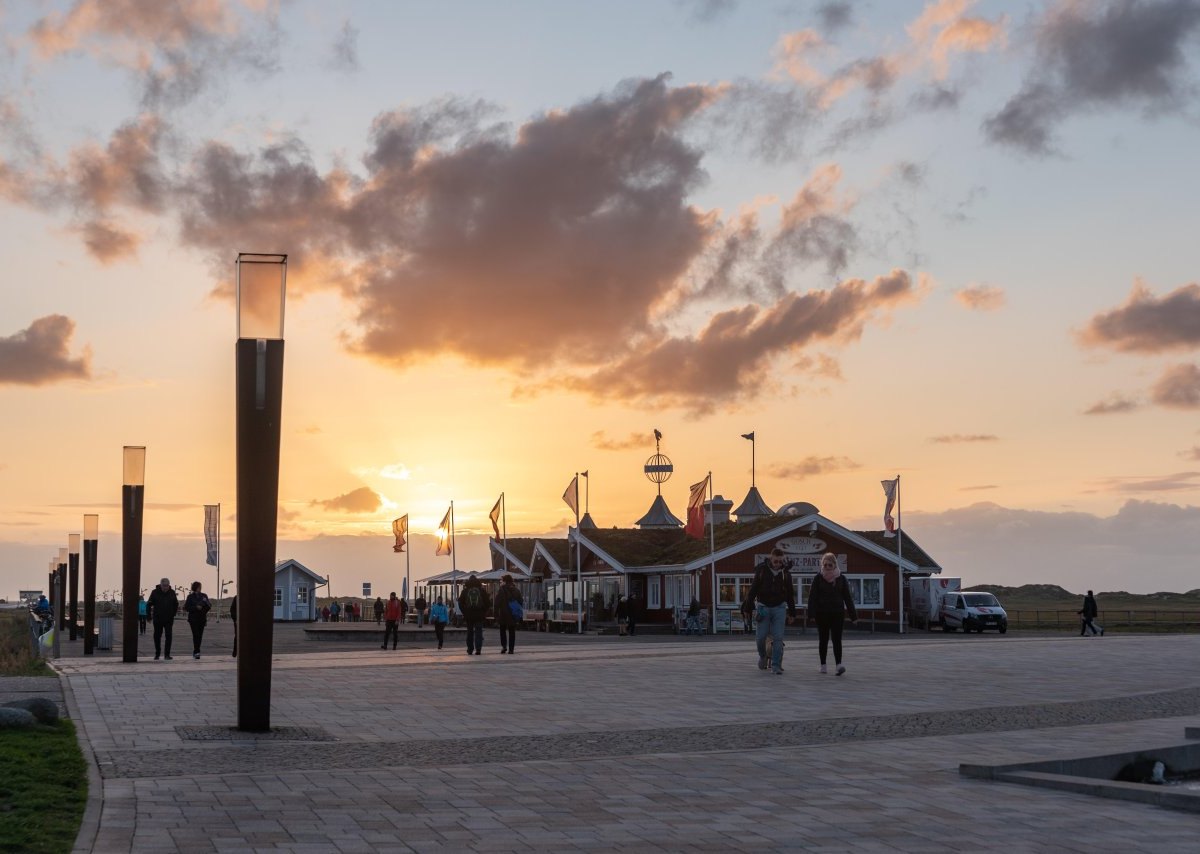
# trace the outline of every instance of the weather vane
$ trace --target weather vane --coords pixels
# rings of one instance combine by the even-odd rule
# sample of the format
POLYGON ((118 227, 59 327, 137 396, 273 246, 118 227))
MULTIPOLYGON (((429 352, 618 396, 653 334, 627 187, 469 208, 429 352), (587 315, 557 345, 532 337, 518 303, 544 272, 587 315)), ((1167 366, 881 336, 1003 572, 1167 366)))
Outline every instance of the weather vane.
POLYGON ((657 485, 659 495, 661 496, 661 485, 670 478, 673 472, 673 465, 668 457, 659 452, 662 433, 656 428, 654 432, 656 453, 647 460, 644 466, 644 473, 649 480, 657 485))

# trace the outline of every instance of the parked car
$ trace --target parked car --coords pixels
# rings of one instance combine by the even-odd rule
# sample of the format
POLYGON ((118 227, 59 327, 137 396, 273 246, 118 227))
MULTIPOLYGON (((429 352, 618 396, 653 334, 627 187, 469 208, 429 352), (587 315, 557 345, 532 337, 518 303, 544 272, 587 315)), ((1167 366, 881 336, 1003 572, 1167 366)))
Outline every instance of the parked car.
POLYGON ((941 612, 942 629, 948 633, 960 629, 965 632, 975 631, 981 633, 986 629, 996 629, 1002 634, 1007 633, 1008 621, 1006 612, 993 594, 984 592, 954 591, 943 596, 941 612))

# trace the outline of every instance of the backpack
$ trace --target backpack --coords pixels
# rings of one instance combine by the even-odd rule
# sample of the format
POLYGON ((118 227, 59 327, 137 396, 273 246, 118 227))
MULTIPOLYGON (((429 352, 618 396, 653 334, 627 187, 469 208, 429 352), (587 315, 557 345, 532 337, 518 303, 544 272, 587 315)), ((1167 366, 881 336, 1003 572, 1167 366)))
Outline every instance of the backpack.
POLYGON ((516 599, 509 599, 508 606, 513 618, 518 621, 523 620, 523 608, 521 602, 516 599))
POLYGON ((472 586, 467 589, 465 596, 466 608, 472 611, 478 612, 483 610, 483 599, 480 587, 472 586))

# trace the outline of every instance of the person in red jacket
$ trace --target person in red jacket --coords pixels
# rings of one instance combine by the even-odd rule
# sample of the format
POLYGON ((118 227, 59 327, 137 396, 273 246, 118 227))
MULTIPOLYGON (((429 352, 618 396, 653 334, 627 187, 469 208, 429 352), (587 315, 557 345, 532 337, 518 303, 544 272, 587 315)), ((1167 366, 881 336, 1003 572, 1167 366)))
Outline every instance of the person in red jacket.
POLYGON ((385 635, 381 649, 386 649, 389 633, 392 639, 392 650, 396 649, 398 638, 398 628, 401 617, 401 603, 394 591, 390 595, 384 610, 385 623, 385 635))

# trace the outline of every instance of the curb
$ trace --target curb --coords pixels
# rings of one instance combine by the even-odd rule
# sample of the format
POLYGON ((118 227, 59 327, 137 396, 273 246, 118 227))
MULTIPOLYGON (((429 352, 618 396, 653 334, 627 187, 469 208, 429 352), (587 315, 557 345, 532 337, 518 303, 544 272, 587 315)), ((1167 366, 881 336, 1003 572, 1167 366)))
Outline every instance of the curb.
POLYGON ((57 662, 47 661, 48 665, 54 670, 59 679, 69 716, 75 725, 77 739, 87 767, 87 799, 79 830, 72 849, 72 854, 87 854, 95 850, 95 843, 98 835, 104 802, 103 783, 94 752, 88 739, 81 711, 67 677, 55 666, 57 662))

